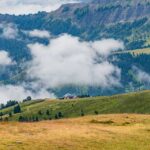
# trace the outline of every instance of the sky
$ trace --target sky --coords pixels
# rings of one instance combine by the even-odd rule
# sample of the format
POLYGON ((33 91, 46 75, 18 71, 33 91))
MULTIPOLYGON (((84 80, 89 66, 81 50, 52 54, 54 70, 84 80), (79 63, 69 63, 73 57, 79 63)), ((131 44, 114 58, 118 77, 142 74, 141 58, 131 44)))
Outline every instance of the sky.
POLYGON ((37 13, 39 11, 44 11, 49 12, 55 10, 61 6, 62 4, 71 3, 79 2, 82 0, 0 0, 0 13, 3 14, 16 14, 14 15, 24 14, 37 13))

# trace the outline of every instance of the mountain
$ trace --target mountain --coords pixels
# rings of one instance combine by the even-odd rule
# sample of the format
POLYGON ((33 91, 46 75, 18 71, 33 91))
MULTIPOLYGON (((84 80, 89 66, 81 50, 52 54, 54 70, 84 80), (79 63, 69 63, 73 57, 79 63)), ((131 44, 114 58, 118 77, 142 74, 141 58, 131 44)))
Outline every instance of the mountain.
POLYGON ((105 114, 115 114, 126 113, 133 114, 131 113, 144 114, 149 114, 150 112, 150 91, 141 91, 143 92, 139 92, 121 95, 116 95, 108 97, 93 97, 69 100, 38 100, 23 102, 18 105, 20 105, 21 109, 21 112, 19 113, 14 114, 14 109, 18 104, 2 109, 0 114, 3 114, 3 119, 7 118, 12 121, 17 120, 18 120, 21 115, 25 120, 23 121, 34 121, 31 119, 38 117, 39 120, 56 119, 56 115, 61 115, 60 118, 65 118, 78 117, 84 115, 105 114), (13 114, 10 116, 9 118, 9 114, 13 114))
MULTIPOLYGON (((150 48, 150 29, 149 31, 150 23, 150 0, 125 0, 127 1, 119 0, 95 0, 87 3, 67 4, 63 5, 57 10, 49 13, 45 12, 40 12, 36 14, 24 15, 14 16, 16 15, 0 15, 0 24, 8 24, 10 23, 15 25, 18 31, 18 38, 12 39, 8 39, 0 36, 0 49, 5 50, 9 52, 11 57, 17 62, 16 66, 7 70, 8 71, 0 73, 0 78, 2 81, 2 83, 18 83, 23 80, 25 69, 21 67, 23 66, 21 62, 25 62, 31 59, 31 55, 27 44, 38 42, 47 45, 49 41, 48 39, 40 39, 36 37, 30 37, 24 33, 35 29, 42 30, 46 30, 51 33, 51 37, 56 37, 64 33, 67 33, 74 36, 80 37, 81 40, 89 41, 93 41, 98 40, 105 38, 112 38, 123 41, 125 45, 126 50, 133 50, 146 48, 150 48), (11 73, 7 73, 11 71, 11 73)), ((118 66, 122 70, 121 75, 122 75, 121 80, 122 87, 111 89, 104 90, 100 88, 94 87, 83 88, 82 90, 75 87, 66 87, 61 89, 55 89, 54 91, 56 95, 61 96, 68 92, 80 94, 84 91, 91 95, 109 95, 113 94, 120 93, 142 89, 150 89, 150 82, 142 82, 138 80, 132 68, 135 66, 149 74, 150 72, 149 66, 150 62, 150 55, 145 54, 141 55, 135 56, 131 54, 123 54, 119 53, 114 55, 110 57, 110 62, 118 66), (118 59, 112 59, 117 55, 118 59)), ((0 28, 0 33, 2 32, 0 28)))
POLYGON ((57 10, 51 13, 41 12, 37 14, 33 15, 22 15, 18 16, 4 15, 0 15, 0 22, 10 22, 16 24, 20 30, 26 30, 41 29, 47 30, 54 35, 58 35, 63 33, 67 33, 78 36, 86 40, 94 40, 104 38, 113 38, 123 40, 126 44, 127 49, 132 49, 145 47, 150 46, 146 42, 149 38, 149 28, 150 24, 149 20, 150 14, 150 0, 130 0, 126 1, 120 0, 117 1, 113 0, 98 0, 87 3, 67 4, 62 6, 57 10))

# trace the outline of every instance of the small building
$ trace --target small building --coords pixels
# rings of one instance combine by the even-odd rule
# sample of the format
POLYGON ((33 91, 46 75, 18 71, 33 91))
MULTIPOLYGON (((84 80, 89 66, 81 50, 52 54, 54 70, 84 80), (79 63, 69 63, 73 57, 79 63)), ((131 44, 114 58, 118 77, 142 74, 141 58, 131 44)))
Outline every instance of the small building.
POLYGON ((64 99, 74 99, 78 97, 72 94, 68 93, 64 95, 64 99))

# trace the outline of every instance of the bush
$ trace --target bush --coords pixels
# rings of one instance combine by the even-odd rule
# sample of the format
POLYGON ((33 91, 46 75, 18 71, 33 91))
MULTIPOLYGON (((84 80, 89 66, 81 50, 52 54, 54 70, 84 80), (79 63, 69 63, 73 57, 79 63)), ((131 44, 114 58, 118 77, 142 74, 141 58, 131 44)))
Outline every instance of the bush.
POLYGON ((24 120, 24 117, 23 116, 19 116, 19 117, 18 121, 21 122, 25 121, 24 120))
POLYGON ((62 112, 58 112, 58 118, 62 118, 63 116, 62 112))
POLYGON ((59 119, 58 114, 55 114, 55 119, 59 119))
POLYGON ((9 117, 12 117, 12 112, 9 112, 9 117))
POLYGON ((3 112, 0 112, 0 116, 3 116, 3 112))
POLYGON ((39 120, 38 116, 36 116, 35 121, 38 122, 39 120))
POLYGON ((22 101, 24 102, 31 101, 32 100, 31 96, 28 96, 27 98, 22 101))
POLYGON ((93 112, 97 115, 100 113, 97 111, 93 112))
POLYGON ((46 115, 50 115, 50 111, 48 109, 46 112, 46 115))
POLYGON ((19 113, 21 113, 21 109, 20 105, 18 105, 14 107, 14 114, 19 113))
POLYGON ((39 115, 42 115, 42 111, 40 109, 38 112, 39 115))
POLYGON ((81 110, 81 116, 84 116, 85 115, 83 110, 81 110))

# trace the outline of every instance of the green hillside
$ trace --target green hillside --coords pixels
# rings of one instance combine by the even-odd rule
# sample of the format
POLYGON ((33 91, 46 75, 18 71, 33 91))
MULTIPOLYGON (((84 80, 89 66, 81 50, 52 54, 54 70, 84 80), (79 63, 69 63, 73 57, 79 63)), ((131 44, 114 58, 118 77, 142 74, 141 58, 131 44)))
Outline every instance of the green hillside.
POLYGON ((6 109, 2 109, 1 111, 3 114, 3 119, 14 120, 18 120, 21 115, 25 120, 29 121, 36 120, 37 117, 39 121, 40 120, 55 119, 56 119, 60 117, 68 118, 72 117, 76 117, 85 115, 104 114, 126 113, 135 113, 146 114, 150 114, 150 91, 142 91, 144 92, 130 93, 132 94, 117 95, 109 97, 101 97, 87 98, 71 100, 38 100, 21 103, 19 104, 21 107, 21 113, 13 114, 14 106, 6 109), (10 111, 12 114, 12 116, 9 115, 10 111))
POLYGON ((150 55, 150 48, 144 48, 142 49, 129 50, 118 52, 113 52, 116 54, 121 53, 119 54, 129 53, 136 56, 138 55, 145 54, 150 55))

